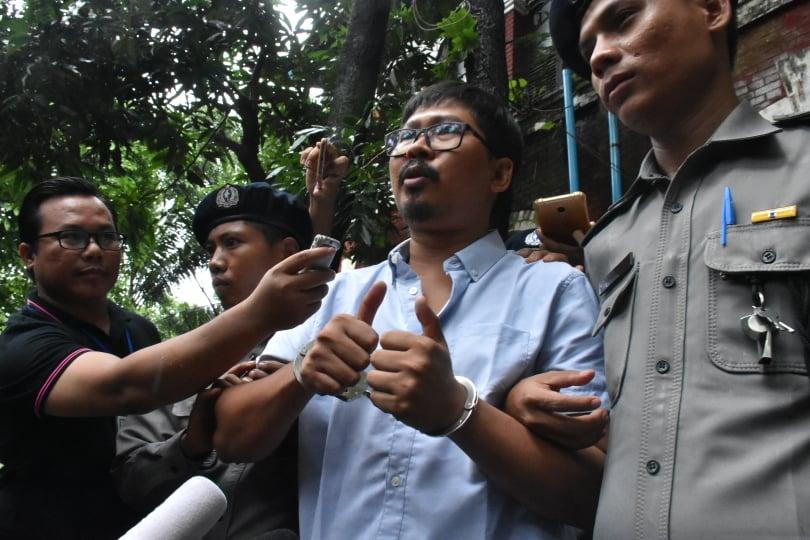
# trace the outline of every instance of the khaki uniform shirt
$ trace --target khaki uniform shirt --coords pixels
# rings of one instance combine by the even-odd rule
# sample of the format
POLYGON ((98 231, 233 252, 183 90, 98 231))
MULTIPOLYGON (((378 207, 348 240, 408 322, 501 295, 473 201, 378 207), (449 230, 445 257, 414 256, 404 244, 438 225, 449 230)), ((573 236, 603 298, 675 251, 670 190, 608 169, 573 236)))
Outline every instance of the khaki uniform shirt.
POLYGON ((646 158, 636 181, 586 237, 586 261, 590 279, 600 298, 600 317, 596 327, 604 327, 607 383, 612 407, 609 447, 594 537, 605 539, 787 539, 810 537, 810 383, 806 351, 799 330, 808 326, 810 271, 810 129, 780 130, 765 121, 745 103, 736 108, 705 145, 693 152, 671 180, 661 173, 651 152, 646 158), (761 364, 757 341, 744 335, 740 318, 752 313, 754 286, 758 282, 768 308, 797 331, 792 334, 783 331, 774 337, 772 362, 761 364), (751 224, 751 212, 798 204, 798 217, 751 224), (719 242, 725 186, 731 188, 737 223, 727 228, 727 246, 719 242))
MULTIPOLYGON (((130 415, 125 418, 118 433, 117 452, 112 473, 120 494, 126 503, 143 511, 150 511, 164 500, 185 481, 195 475, 203 475, 217 484, 225 493, 228 503, 227 511, 215 526, 204 538, 208 540, 233 539, 254 539, 271 531, 282 529, 297 530, 296 434, 292 432, 272 455, 258 463, 225 463, 217 459, 215 451, 203 460, 188 459, 180 448, 180 439, 186 427, 196 396, 191 396, 185 400, 142 415, 130 415)), ((264 348, 266 342, 262 342, 243 360, 254 360, 264 348)))

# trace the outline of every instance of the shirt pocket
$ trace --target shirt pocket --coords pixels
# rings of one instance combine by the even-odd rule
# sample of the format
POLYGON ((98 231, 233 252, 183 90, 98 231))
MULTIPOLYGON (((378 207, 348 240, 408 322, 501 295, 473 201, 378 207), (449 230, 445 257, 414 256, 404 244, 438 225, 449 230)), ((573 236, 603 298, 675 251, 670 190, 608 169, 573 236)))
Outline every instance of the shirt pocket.
POLYGON ((629 253, 614 267, 600 283, 598 289, 600 305, 600 312, 592 332, 595 336, 599 331, 604 330, 605 370, 606 381, 611 407, 616 405, 620 397, 626 370, 633 323, 633 309, 636 291, 639 266, 635 261, 633 254, 629 253))
POLYGON ((471 378, 478 388, 481 398, 500 408, 509 390, 522 379, 535 373, 530 373, 530 362, 531 356, 529 332, 504 324, 482 324, 466 325, 448 344, 455 374, 471 378))
POLYGON ((799 333, 806 325, 807 293, 810 288, 810 218, 781 222, 733 226, 728 228, 727 246, 720 246, 719 231, 707 235, 704 258, 708 271, 708 299, 707 352, 712 364, 725 371, 735 373, 786 373, 807 374, 806 352, 799 333), (777 333, 772 340, 773 359, 768 363, 760 363, 758 343, 743 332, 741 319, 753 312, 753 292, 752 279, 761 284, 765 309, 779 316, 780 320, 796 330, 793 334, 783 330, 777 333), (805 294, 796 294, 803 289, 805 294))

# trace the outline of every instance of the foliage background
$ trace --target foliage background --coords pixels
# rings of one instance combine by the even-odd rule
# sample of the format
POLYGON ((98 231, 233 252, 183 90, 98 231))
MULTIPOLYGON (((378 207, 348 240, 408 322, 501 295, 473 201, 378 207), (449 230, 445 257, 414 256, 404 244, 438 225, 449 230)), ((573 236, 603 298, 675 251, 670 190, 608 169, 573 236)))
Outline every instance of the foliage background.
POLYGON ((420 87, 457 74, 459 66, 477 45, 477 21, 459 1, 392 1, 381 61, 376 89, 362 110, 329 124, 338 63, 353 61, 340 54, 346 44, 351 10, 363 8, 361 0, 298 0, 299 20, 294 26, 275 1, 265 0, 31 0, 23 2, 0 1, 0 247, 0 326, 21 303, 30 284, 16 256, 16 214, 24 193, 39 179, 62 174, 79 175, 94 179, 119 210, 119 226, 129 243, 114 300, 155 320, 164 335, 175 335, 209 318, 217 306, 195 307, 170 296, 171 287, 203 264, 205 258, 190 233, 190 223, 197 201, 215 186, 270 178, 293 193, 306 194, 297 152, 316 138, 330 135, 354 161, 337 208, 335 235, 358 242, 354 256, 361 262, 377 261, 390 246, 392 202, 388 185, 386 161, 380 158, 382 134, 398 124, 402 104, 420 87))

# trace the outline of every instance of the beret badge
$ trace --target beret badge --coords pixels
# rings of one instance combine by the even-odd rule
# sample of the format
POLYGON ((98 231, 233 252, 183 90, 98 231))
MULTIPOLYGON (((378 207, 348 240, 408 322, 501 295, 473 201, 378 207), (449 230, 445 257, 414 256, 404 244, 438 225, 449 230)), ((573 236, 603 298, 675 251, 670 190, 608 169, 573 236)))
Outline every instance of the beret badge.
POLYGON ((234 186, 226 185, 217 193, 216 202, 217 207, 222 208, 229 208, 235 206, 239 203, 239 192, 234 186))

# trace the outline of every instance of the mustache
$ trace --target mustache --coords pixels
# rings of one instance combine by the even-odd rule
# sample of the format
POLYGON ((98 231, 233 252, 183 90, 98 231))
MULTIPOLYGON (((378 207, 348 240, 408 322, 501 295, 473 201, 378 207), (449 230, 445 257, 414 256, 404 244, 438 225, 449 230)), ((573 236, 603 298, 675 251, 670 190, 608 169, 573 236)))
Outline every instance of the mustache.
POLYGON ((424 161, 419 159, 411 159, 403 167, 398 174, 400 185, 408 177, 415 177, 422 176, 434 182, 438 182, 439 178, 438 172, 424 161))

